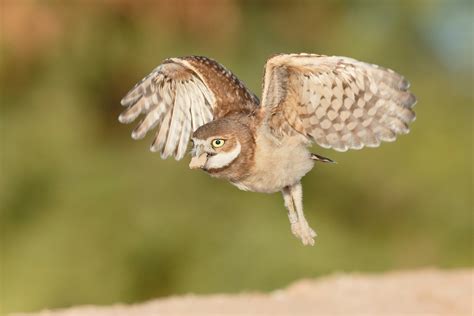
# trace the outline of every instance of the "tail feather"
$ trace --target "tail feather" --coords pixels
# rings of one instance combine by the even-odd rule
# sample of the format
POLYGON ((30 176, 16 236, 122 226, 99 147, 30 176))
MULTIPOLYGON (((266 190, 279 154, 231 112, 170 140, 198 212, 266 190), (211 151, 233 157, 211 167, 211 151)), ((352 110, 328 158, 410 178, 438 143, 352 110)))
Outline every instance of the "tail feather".
POLYGON ((326 157, 316 154, 312 153, 311 155, 311 159, 313 159, 313 160, 322 162, 327 163, 336 163, 336 162, 326 157))

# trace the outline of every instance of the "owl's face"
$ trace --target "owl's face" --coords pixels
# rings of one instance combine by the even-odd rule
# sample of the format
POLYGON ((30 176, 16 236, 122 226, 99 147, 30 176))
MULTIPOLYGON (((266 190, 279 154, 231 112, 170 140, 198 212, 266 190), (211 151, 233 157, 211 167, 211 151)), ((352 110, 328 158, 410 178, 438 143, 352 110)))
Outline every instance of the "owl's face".
POLYGON ((191 169, 195 169, 200 168, 216 176, 231 177, 235 177, 242 173, 242 168, 251 160, 253 153, 253 139, 247 125, 243 124, 232 116, 230 117, 213 121, 200 127, 193 133, 192 138, 193 147, 191 153, 192 159, 189 165, 191 169))
POLYGON ((189 165, 191 169, 195 169, 199 168, 210 171, 227 167, 240 155, 241 149, 241 144, 235 136, 227 134, 225 135, 218 135, 212 136, 202 139, 195 137, 192 138, 193 146, 191 153, 192 159, 189 165))

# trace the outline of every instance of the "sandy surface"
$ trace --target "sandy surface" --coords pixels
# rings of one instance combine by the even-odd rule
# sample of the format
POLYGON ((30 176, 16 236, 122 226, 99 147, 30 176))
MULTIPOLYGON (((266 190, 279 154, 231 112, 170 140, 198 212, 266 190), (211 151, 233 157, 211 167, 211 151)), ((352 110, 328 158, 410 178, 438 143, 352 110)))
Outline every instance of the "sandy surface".
POLYGON ((43 316, 140 316, 163 315, 356 315, 473 315, 473 298, 474 270, 460 270, 442 271, 433 269, 401 272, 392 272, 378 275, 338 274, 317 279, 299 281, 284 289, 268 293, 245 293, 234 295, 223 294, 203 296, 190 295, 160 299, 134 305, 94 306, 84 306, 52 311, 44 311, 34 314, 16 314, 14 315, 43 316))

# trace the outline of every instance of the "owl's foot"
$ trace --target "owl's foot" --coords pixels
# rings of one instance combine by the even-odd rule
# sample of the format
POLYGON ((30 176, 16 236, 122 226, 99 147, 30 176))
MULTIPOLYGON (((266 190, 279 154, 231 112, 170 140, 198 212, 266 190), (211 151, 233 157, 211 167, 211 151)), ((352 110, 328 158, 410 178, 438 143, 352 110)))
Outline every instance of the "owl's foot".
POLYGON ((303 220, 299 219, 298 221, 291 224, 291 230, 293 234, 294 235, 299 239, 300 239, 305 246, 308 245, 314 246, 314 239, 317 235, 313 229, 308 225, 307 221, 303 218, 303 220))

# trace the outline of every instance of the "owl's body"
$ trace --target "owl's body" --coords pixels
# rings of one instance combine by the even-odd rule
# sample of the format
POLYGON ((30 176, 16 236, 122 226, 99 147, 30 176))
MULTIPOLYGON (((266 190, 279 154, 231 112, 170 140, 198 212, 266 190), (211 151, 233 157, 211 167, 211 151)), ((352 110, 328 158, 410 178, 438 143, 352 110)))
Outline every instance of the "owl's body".
POLYGON ((257 110, 251 113, 232 113, 222 118, 204 125, 195 132, 194 137, 200 139, 206 139, 213 136, 217 132, 221 135, 230 134, 239 139, 240 151, 238 156, 232 163, 220 168, 210 168, 206 165, 199 167, 214 177, 227 180, 242 190, 266 193, 273 193, 281 191, 285 187, 297 183, 314 165, 314 161, 303 139, 298 134, 280 141, 273 136, 265 125, 257 110))
POLYGON ((286 139, 280 143, 270 137, 268 132, 263 131, 257 138, 257 148, 255 156, 255 162, 250 175, 239 183, 235 183, 237 187, 242 189, 256 192, 271 193, 279 192, 285 187, 293 185, 299 182, 301 178, 313 168, 315 161, 311 159, 311 155, 307 147, 303 145, 294 137, 286 139))
POLYGON ((134 87, 121 102, 127 109, 118 119, 125 124, 133 121, 142 113, 145 117, 132 134, 134 139, 143 138, 148 131, 159 125, 159 129, 151 146, 151 151, 160 151, 163 158, 173 155, 177 159, 184 157, 189 139, 193 142, 191 169, 200 168, 215 177, 227 180, 242 190, 267 193, 282 192, 293 234, 302 240, 303 244, 313 244, 316 234, 309 226, 303 214, 301 178, 311 170, 316 162, 333 162, 329 159, 312 153, 307 148, 313 143, 340 151, 378 146, 381 141, 393 141, 398 134, 409 132, 408 126, 415 118, 412 108, 416 101, 414 95, 408 91, 409 84, 403 77, 390 70, 344 57, 326 56, 307 54, 275 55, 268 60, 265 67, 262 102, 244 86, 240 80, 218 63, 205 57, 188 57, 168 59, 134 87))

